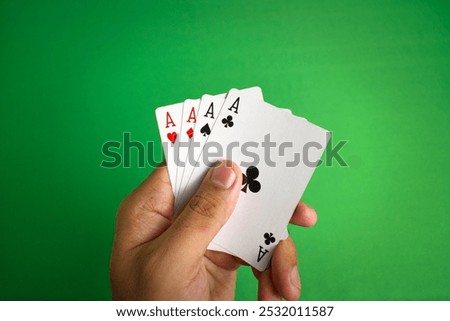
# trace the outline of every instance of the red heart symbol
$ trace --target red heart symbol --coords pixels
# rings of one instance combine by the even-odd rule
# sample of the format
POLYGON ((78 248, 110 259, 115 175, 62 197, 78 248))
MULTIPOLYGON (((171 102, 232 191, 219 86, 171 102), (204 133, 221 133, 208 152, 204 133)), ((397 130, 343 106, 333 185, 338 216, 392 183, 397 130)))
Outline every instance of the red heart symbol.
POLYGON ((177 137, 177 133, 175 132, 171 132, 173 133, 169 133, 168 132, 167 137, 172 143, 173 145, 175 142, 177 137))

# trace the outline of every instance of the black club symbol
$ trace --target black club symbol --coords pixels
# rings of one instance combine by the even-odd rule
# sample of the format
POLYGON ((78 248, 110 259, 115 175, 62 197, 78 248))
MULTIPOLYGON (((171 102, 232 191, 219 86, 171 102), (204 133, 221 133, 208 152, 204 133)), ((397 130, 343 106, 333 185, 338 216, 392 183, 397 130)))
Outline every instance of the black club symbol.
POLYGON ((226 116, 228 117, 222 119, 222 123, 223 123, 225 128, 232 127, 233 127, 234 124, 232 120, 233 120, 233 117, 229 115, 230 116, 226 116))
POLYGON ((265 244, 267 245, 271 245, 270 244, 275 242, 276 240, 274 236, 273 237, 273 233, 265 233, 264 236, 265 240, 265 244))
POLYGON ((260 182, 255 179, 259 176, 259 171, 255 166, 251 166, 247 168, 246 173, 247 174, 243 174, 242 181, 243 188, 240 190, 247 194, 247 187, 251 192, 255 193, 259 192, 261 188, 261 186, 260 182))

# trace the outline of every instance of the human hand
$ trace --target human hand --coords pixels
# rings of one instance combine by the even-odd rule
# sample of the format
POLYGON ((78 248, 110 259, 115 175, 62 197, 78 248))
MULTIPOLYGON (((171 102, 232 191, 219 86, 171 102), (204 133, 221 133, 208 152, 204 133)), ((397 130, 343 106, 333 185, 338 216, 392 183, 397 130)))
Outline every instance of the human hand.
MULTIPOLYGON (((207 246, 225 223, 232 213, 240 195, 242 175, 237 165, 224 162, 209 171, 195 195, 176 218, 172 220, 174 198, 166 166, 158 167, 138 188, 125 198, 118 210, 110 273, 113 300, 234 300, 237 268, 246 262, 225 253, 207 250, 207 246)), ((258 293, 258 300, 279 300, 283 298, 295 301, 300 295, 300 279, 298 271, 295 245, 290 237, 278 244, 273 254, 270 268, 263 272, 252 269, 259 282, 258 293)), ((294 212, 290 223, 306 227, 313 226, 317 220, 316 212, 301 201, 294 212)))

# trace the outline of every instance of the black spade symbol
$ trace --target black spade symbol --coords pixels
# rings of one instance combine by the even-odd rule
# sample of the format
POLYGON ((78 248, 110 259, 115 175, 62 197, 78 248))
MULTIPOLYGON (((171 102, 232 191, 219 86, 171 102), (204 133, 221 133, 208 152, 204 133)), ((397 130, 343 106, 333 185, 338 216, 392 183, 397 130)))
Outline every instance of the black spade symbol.
POLYGON ((211 131, 208 122, 207 124, 203 126, 200 130, 201 134, 203 134, 203 136, 205 136, 210 135, 211 131))

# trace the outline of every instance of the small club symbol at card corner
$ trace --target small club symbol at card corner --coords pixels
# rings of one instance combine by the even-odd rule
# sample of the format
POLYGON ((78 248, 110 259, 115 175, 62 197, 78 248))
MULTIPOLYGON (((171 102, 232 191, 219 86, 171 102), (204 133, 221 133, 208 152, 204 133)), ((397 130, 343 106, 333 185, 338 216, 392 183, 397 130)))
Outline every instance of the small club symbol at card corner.
POLYGON ((191 137, 192 139, 193 133, 193 131, 192 126, 186 133, 190 139, 191 137))
POLYGON ((233 121, 233 117, 231 115, 227 116, 228 117, 222 119, 222 123, 223 123, 225 128, 233 127, 234 123, 233 121))
POLYGON ((265 242, 266 245, 270 245, 270 244, 275 242, 276 240, 272 233, 267 232, 267 233, 264 234, 265 242))

